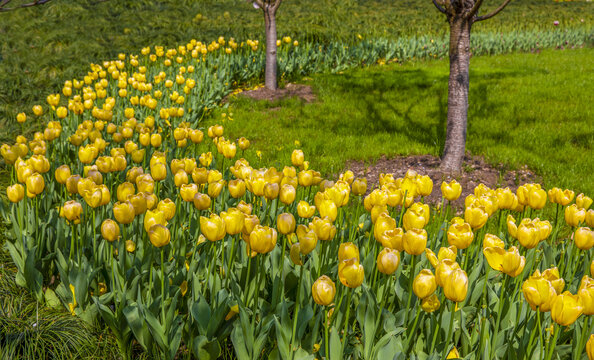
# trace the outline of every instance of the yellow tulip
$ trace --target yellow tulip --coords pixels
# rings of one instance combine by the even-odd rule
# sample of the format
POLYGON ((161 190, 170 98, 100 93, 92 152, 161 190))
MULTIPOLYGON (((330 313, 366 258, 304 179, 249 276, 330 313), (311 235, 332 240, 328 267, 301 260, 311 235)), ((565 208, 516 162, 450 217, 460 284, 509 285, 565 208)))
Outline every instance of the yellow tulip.
POLYGON ((358 262, 360 258, 359 255, 359 251, 358 246, 351 242, 346 242, 341 244, 340 244, 338 252, 338 261, 341 262, 348 259, 355 258, 358 262))
POLYGON ((57 182, 61 184, 66 184, 67 179, 71 176, 71 172, 69 167, 67 166, 69 165, 62 165, 56 169, 55 172, 55 177, 57 182))
POLYGON ((528 204, 531 208, 536 209, 541 209, 545 206, 547 199, 547 194, 545 190, 543 189, 537 188, 533 188, 528 194, 528 204))
POLYGON ((192 170, 192 178, 195 183, 199 185, 206 184, 208 181, 209 170, 203 167, 198 168, 198 167, 192 170))
POLYGON ((445 200, 453 201, 457 200, 460 196, 462 191, 462 187, 461 186, 456 180, 452 180, 450 183, 442 182, 441 186, 441 190, 443 198, 447 199, 445 200))
POLYGON ((8 186, 6 190, 8 199, 13 203, 15 203, 19 202, 23 199, 25 194, 25 190, 23 186, 22 185, 17 183, 11 186, 8 186))
POLYGON ((419 203, 414 203, 407 209, 403 217, 403 225, 405 230, 418 229, 424 228, 429 221, 430 211, 428 205, 419 203))
POLYGON ((167 198, 160 201, 159 202, 157 206, 157 209, 163 213, 167 221, 171 220, 174 216, 176 211, 176 205, 171 199, 167 198))
POLYGON ((291 260, 295 265, 299 265, 299 266, 303 265, 303 263, 301 259, 301 246, 299 242, 295 242, 297 243, 292 244, 290 248, 289 256, 291 260))
POLYGON ((131 195, 135 194, 135 189, 133 184, 129 182, 125 182, 119 185, 118 185, 116 193, 118 201, 123 202, 127 200, 131 195))
POLYGON ((71 194, 77 194, 78 192, 78 183, 79 183, 81 179, 80 175, 72 175, 67 179, 66 184, 67 191, 71 194))
POLYGON ((594 228, 594 209, 591 209, 586 212, 585 219, 586 224, 591 228, 594 228))
POLYGON ((592 205, 593 201, 593 199, 587 196, 586 196, 582 193, 580 193, 576 198, 576 204, 578 208, 588 210, 591 205, 592 205))
POLYGON ((564 279, 560 277, 560 275, 559 271, 557 267, 552 267, 554 268, 547 269, 542 272, 542 277, 551 283, 551 284, 555 290, 556 294, 560 294, 562 292, 565 285, 564 279))
POLYGON ((466 207, 464 214, 464 219, 472 228, 474 230, 482 228, 486 223, 488 219, 488 214, 483 206, 477 207, 466 207))
POLYGON ((298 215, 302 218, 309 218, 313 216, 315 212, 316 208, 315 206, 311 206, 305 201, 301 200, 297 205, 297 211, 298 215))
POLYGON ((81 220, 81 216, 83 211, 82 205, 78 202, 74 200, 70 200, 64 204, 60 215, 61 215, 69 221, 75 224, 79 224, 81 220))
POLYGON ((278 215, 277 220, 277 225, 278 231, 282 234, 286 235, 294 232, 295 230, 296 225, 296 221, 294 217, 291 213, 282 213, 278 215))
POLYGON ((568 189, 564 190, 562 190, 558 188, 554 188, 550 190, 549 189, 548 195, 549 193, 549 199, 551 202, 559 204, 563 206, 567 206, 574 199, 575 193, 572 191, 568 189))
POLYGON ((398 250, 387 248, 383 248, 379 253, 377 259, 377 266, 379 271, 384 274, 388 275, 392 275, 397 269, 399 265, 400 261, 400 255, 398 250))
POLYGON ((555 290, 549 281, 547 281, 537 269, 522 285, 522 289, 525 299, 533 310, 537 309, 542 312, 546 312, 551 309, 552 301, 556 296, 555 290))
POLYGON ((437 287, 436 279, 434 274, 428 269, 422 269, 419 273, 413 280, 413 291, 418 298, 423 299, 428 297, 434 293, 437 287))
POLYGON ((226 228, 225 223, 222 218, 215 214, 211 214, 209 218, 202 216, 200 218, 200 229, 202 234, 210 241, 217 241, 223 239, 226 234, 226 228))
POLYGON ((208 195, 201 193, 196 193, 193 199, 193 203, 196 209, 199 210, 205 210, 210 208, 211 206, 211 199, 208 195))
POLYGON ((194 197, 198 192, 198 187, 197 185, 192 183, 193 184, 182 184, 179 190, 180 195, 182 199, 183 200, 187 202, 192 202, 194 198, 194 197))
POLYGON ((584 315, 594 315, 594 280, 586 275, 584 275, 581 281, 577 294, 583 307, 583 311, 584 315))
POLYGON ((307 187, 313 185, 314 177, 314 172, 311 170, 302 170, 297 174, 298 176, 298 182, 300 186, 307 187))
POLYGON ((461 358, 461 357, 456 347, 454 346, 450 351, 447 356, 446 359, 457 359, 461 358))
POLYGON ((208 186, 208 191, 207 189, 208 194, 211 198, 215 199, 220 195, 222 191, 225 186, 225 181, 223 180, 219 180, 219 181, 211 183, 208 186))
POLYGON ((431 313, 440 308, 441 304, 438 298, 435 294, 433 294, 421 300, 421 307, 425 312, 430 313, 431 313))
POLYGON ((395 207, 401 205, 402 205, 403 197, 403 193, 401 189, 397 188, 396 184, 392 183, 390 183, 383 186, 382 187, 383 191, 384 189, 388 196, 387 206, 395 207))
POLYGON ((495 190, 495 196, 497 197, 498 207, 501 209, 513 209, 515 204, 517 201, 515 196, 512 192, 508 187, 504 188, 499 188, 495 190))
POLYGON ((367 179, 365 178, 356 178, 351 185, 352 193, 357 196, 360 196, 365 194, 367 190, 367 179))
POLYGON ((437 285, 443 287, 445 286, 448 276, 455 270, 460 268, 458 263, 449 259, 444 260, 439 262, 435 270, 436 280, 437 285))
POLYGON ((384 212, 379 214, 374 224, 374 235, 375 239, 381 242, 384 235, 386 231, 396 229, 397 224, 395 220, 386 212, 384 212))
POLYGON ((123 202, 118 202, 113 205, 113 210, 114 216, 117 222, 121 224, 130 224, 134 220, 135 214, 134 208, 131 202, 127 201, 123 202))
POLYGON ((540 240, 540 231, 538 227, 532 222, 527 222, 523 221, 520 225, 517 230, 517 238, 520 244, 526 248, 531 249, 537 246, 540 240))
POLYGON ((587 355, 589 360, 594 360, 594 334, 591 334, 589 338, 586 345, 586 349, 587 355))
POLYGON ((334 283, 328 276, 324 275, 316 280, 312 286, 312 296, 315 302, 319 305, 326 306, 330 305, 333 301, 336 293, 336 288, 334 283))
POLYGON ((169 244, 170 240, 170 232, 168 228, 164 226, 159 224, 155 224, 150 228, 148 233, 150 242, 156 247, 160 248, 169 244))
POLYGON ((221 212, 220 217, 222 218, 225 225, 225 232, 230 235, 236 235, 241 233, 244 228, 245 214, 236 208, 230 208, 226 211, 221 212))
POLYGON ((535 219, 534 220, 535 224, 538 229, 539 236, 539 241, 542 241, 546 239, 551 234, 552 230, 552 226, 548 220, 542 221, 537 218, 535 219))
POLYGON ((574 241, 577 247, 582 250, 587 250, 591 249, 594 245, 594 231, 592 231, 586 227, 581 227, 576 229, 574 233, 574 241))
POLYGON ((42 175, 38 173, 33 173, 33 174, 29 176, 26 180, 26 189, 28 193, 33 194, 32 198, 33 197, 37 195, 42 193, 45 187, 45 183, 44 179, 42 175))
POLYGON ((180 187, 184 184, 188 184, 189 180, 187 173, 183 170, 181 170, 181 169, 177 171, 174 176, 174 182, 175 186, 179 188, 180 187))
POLYGON ((167 225, 167 221, 163 212, 158 210, 154 210, 156 211, 149 210, 145 213, 143 223, 144 228, 147 233, 149 233, 148 232, 152 226, 158 224, 166 226, 167 225))
POLYGON ((330 220, 325 218, 323 219, 316 217, 315 216, 313 220, 310 224, 310 226, 315 233, 319 240, 326 241, 332 240, 336 234, 337 230, 336 228, 330 220))
POLYGON ((453 246, 445 247, 441 247, 438 252, 438 256, 437 256, 439 261, 444 261, 442 260, 448 259, 454 261, 456 260, 457 252, 457 247, 452 245, 453 246))
POLYGON ((573 204, 565 208, 564 215, 566 223, 570 226, 575 227, 579 226, 585 219, 586 213, 586 209, 582 208, 575 204, 573 204))
POLYGON ((283 184, 280 189, 279 200, 286 205, 289 205, 293 203, 296 197, 296 192, 295 187, 289 184, 283 184))
POLYGON ((337 215, 337 209, 336 205, 333 201, 329 200, 323 200, 318 207, 321 217, 325 218, 326 217, 330 219, 333 223, 336 219, 337 215))
POLYGON ((127 252, 132 253, 136 250, 136 245, 133 240, 126 240, 125 244, 125 248, 127 252))
POLYGON ((279 195, 280 189, 278 184, 276 183, 266 183, 263 190, 264 190, 264 195, 266 199, 271 200, 276 199, 279 195))
POLYGON ((461 302, 465 300, 467 295, 468 289, 468 278, 466 272, 459 268, 452 271, 445 279, 445 283, 443 287, 445 297, 452 301, 457 302, 461 302))
POLYGON ((302 150, 296 149, 292 152, 291 157, 291 161, 293 165, 298 167, 303 165, 305 159, 304 158, 304 154, 302 150))
POLYGON ((242 200, 238 203, 237 208, 245 214, 249 216, 252 212, 253 207, 251 203, 249 204, 242 200))
POLYGON ((412 229, 405 232, 403 236, 403 243, 404 251, 411 255, 419 255, 423 253, 426 247, 427 243, 427 232, 423 229, 412 229))
POLYGON ((342 261, 339 263, 338 270, 339 279, 344 286, 351 288, 355 288, 359 286, 363 283, 364 279, 364 271, 363 266, 359 264, 358 260, 354 258, 350 258, 342 261))
POLYGON ((459 249, 465 249, 469 247, 472 242, 474 238, 474 234, 471 227, 468 223, 464 222, 462 218, 454 218, 447 232, 447 239, 449 244, 454 246, 459 249))
POLYGON ((403 228, 396 228, 391 230, 386 230, 380 238, 381 243, 383 247, 394 249, 400 252, 404 251, 403 239, 404 233, 403 228))
POLYGON ((250 146, 250 141, 244 137, 242 137, 238 139, 238 144, 239 148, 243 151, 247 150, 250 146))
POLYGON ((583 309, 580 299, 577 295, 572 295, 569 291, 565 291, 564 293, 555 297, 552 302, 551 313, 551 319, 558 324, 564 326, 568 326, 574 323, 582 313, 583 309))
POLYGON ((513 277, 522 272, 525 265, 525 258, 519 254, 518 248, 512 247, 507 251, 500 247, 488 247, 483 249, 483 252, 489 264, 494 270, 502 272, 513 277))
POLYGON ((150 165, 150 171, 151 175, 155 181, 160 181, 165 179, 167 175, 167 168, 165 164, 161 162, 156 162, 156 163, 150 165))
POLYGON ((277 239, 277 233, 275 229, 266 226, 256 225, 253 230, 250 234, 249 240, 250 246, 251 251, 258 253, 263 254, 267 253, 273 250, 276 245, 277 239))
POLYGON ((298 225, 296 231, 297 237, 299 241, 300 245, 300 252, 302 255, 306 255, 313 251, 317 245, 318 239, 316 234, 313 230, 309 228, 304 225, 298 225))

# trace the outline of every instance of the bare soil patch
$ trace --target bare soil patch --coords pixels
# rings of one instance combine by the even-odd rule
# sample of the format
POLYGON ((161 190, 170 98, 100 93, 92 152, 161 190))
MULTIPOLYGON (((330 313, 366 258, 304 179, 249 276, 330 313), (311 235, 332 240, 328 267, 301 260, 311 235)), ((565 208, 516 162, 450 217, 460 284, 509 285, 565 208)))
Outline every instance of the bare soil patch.
POLYGON ((288 83, 284 88, 280 88, 274 91, 268 89, 264 87, 259 88, 236 93, 235 96, 242 96, 251 98, 255 100, 266 100, 271 102, 287 98, 295 97, 307 103, 315 102, 316 97, 310 85, 288 83))
POLYGON ((473 193, 476 186, 481 183, 491 188, 502 187, 508 187, 514 192, 519 185, 530 182, 539 182, 540 180, 533 172, 526 168, 515 170, 507 170, 503 165, 495 166, 487 163, 482 157, 467 155, 464 160, 463 170, 461 174, 454 177, 439 170, 440 158, 432 155, 415 155, 411 156, 399 156, 387 158, 383 156, 374 163, 370 165, 362 161, 351 161, 347 163, 346 168, 351 170, 358 177, 366 177, 369 189, 379 186, 379 178, 382 173, 387 174, 391 173, 396 177, 403 177, 409 168, 421 174, 430 176, 434 183, 433 192, 429 197, 425 198, 426 202, 436 205, 441 201, 441 182, 456 179, 462 186, 462 194, 459 199, 451 204, 458 209, 464 208, 464 200, 466 196, 473 193))

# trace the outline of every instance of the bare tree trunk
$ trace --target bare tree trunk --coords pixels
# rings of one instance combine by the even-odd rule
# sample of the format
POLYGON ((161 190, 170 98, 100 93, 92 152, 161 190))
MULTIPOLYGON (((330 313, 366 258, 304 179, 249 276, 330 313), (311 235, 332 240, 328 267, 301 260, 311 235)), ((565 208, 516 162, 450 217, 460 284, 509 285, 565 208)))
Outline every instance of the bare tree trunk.
POLYGON ((265 78, 265 87, 271 90, 277 90, 277 35, 275 14, 276 10, 269 5, 265 4, 266 8, 264 9, 266 38, 266 55, 265 78))
POLYGON ((450 65, 450 73, 448 87, 448 97, 447 126, 446 137, 441 165, 441 169, 446 172, 457 173, 461 170, 465 152, 468 101, 469 81, 470 39, 470 33, 472 21, 461 16, 453 16, 449 18, 450 28, 450 47, 449 51, 450 65))

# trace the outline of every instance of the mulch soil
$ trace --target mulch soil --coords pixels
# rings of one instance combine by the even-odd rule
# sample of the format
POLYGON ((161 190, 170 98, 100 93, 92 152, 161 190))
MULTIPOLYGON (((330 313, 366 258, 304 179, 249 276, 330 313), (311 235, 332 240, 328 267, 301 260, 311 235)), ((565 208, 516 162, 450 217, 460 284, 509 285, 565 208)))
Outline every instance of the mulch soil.
POLYGON ((379 178, 382 173, 387 174, 392 173, 395 178, 404 176, 408 169, 412 169, 421 175, 429 175, 434 183, 432 194, 425 198, 425 202, 435 205, 441 202, 441 193, 440 186, 442 181, 457 180, 462 186, 462 196, 451 205, 460 210, 464 207, 464 200, 467 195, 474 193, 474 188, 481 183, 491 188, 502 187, 509 187, 514 193, 518 186, 530 182, 539 182, 540 180, 533 172, 526 168, 515 170, 509 170, 501 166, 495 166, 487 163, 482 157, 469 155, 465 157, 462 173, 456 175, 446 174, 439 169, 440 158, 432 155, 414 155, 410 156, 382 157, 372 164, 361 161, 349 161, 345 168, 351 170, 358 177, 366 177, 369 190, 379 186, 379 178))

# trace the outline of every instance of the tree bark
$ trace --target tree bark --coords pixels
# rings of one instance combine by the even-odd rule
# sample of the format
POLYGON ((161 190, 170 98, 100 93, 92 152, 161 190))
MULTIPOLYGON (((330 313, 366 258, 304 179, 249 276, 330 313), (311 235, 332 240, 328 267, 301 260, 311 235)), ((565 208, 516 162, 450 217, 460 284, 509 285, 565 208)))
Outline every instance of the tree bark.
POLYGON ((271 90, 277 90, 277 35, 275 14, 277 10, 265 3, 264 13, 265 21, 266 43, 266 54, 265 77, 265 87, 271 90))
POLYGON ((449 22, 450 24, 450 46, 449 50, 450 68, 450 73, 448 87, 448 101, 446 137, 445 141, 441 166, 442 171, 453 173, 459 173, 461 170, 465 152, 467 121, 469 78, 470 42, 470 34, 472 23, 472 19, 467 19, 463 16, 450 16, 449 22))

